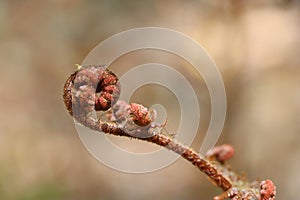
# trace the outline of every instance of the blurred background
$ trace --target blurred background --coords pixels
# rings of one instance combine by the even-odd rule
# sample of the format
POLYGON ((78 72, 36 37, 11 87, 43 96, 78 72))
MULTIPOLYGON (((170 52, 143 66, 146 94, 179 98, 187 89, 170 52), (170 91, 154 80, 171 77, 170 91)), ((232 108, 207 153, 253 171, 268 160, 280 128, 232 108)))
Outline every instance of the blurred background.
MULTIPOLYGON (((184 1, 174 0, 132 1, 112 0, 48 0, 44 1, 32 0, 0 0, 0 100, 0 200, 68 200, 97 199, 101 200, 138 199, 148 200, 153 199, 211 199, 222 191, 212 185, 202 173, 184 160, 180 159, 170 166, 154 173, 136 175, 118 172, 103 165, 90 155, 81 143, 72 119, 65 110, 62 98, 62 88, 67 77, 75 69, 74 64, 81 63, 90 51, 100 42, 116 33, 136 27, 156 26, 174 29, 184 33, 193 38, 205 48, 217 65, 223 77, 227 95, 228 107, 224 130, 218 143, 230 143, 236 148, 236 155, 230 162, 237 172, 245 172, 250 180, 271 178, 277 186, 277 199, 297 199, 300 185, 299 161, 300 151, 300 89, 300 2, 296 0, 243 0, 184 1)), ((203 120, 204 127, 210 116, 209 109, 204 109, 203 120)), ((198 149, 200 144, 197 139, 193 147, 198 149)), ((209 104, 209 99, 203 97, 204 105, 209 104)))

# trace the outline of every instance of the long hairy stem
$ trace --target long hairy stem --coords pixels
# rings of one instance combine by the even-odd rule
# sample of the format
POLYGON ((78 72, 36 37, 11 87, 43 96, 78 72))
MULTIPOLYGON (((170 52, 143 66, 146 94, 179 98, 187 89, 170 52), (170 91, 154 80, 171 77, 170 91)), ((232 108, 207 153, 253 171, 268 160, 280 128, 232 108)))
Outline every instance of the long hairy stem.
MULTIPOLYGON (((95 110, 101 110, 105 111, 110 109, 112 105, 116 103, 120 92, 120 88, 118 78, 110 71, 100 66, 88 66, 78 70, 71 74, 65 83, 63 93, 64 102, 69 113, 81 124, 93 130, 108 134, 136 139, 156 144, 176 153, 198 168, 202 172, 207 175, 212 182, 225 192, 220 195, 215 197, 214 200, 223 200, 227 198, 246 200, 254 199, 263 200, 275 200, 276 188, 271 180, 266 180, 259 183, 257 181, 253 182, 249 182, 232 171, 224 162, 232 156, 234 151, 230 145, 224 145, 213 149, 209 154, 204 157, 192 149, 170 137, 163 134, 159 131, 154 134, 150 134, 146 137, 142 137, 138 134, 134 134, 127 132, 125 128, 120 128, 116 123, 106 122, 92 118, 90 113, 95 110)), ((147 109, 139 109, 139 104, 133 104, 133 110, 131 110, 135 121, 143 124, 152 120, 147 113, 147 109), (146 116, 147 120, 142 118, 146 116)), ((122 112, 117 115, 123 116, 122 112)))
POLYGON ((169 137, 158 133, 150 137, 135 137, 131 134, 127 133, 122 129, 117 127, 115 124, 111 123, 102 122, 94 119, 85 115, 85 113, 73 113, 72 106, 72 89, 74 86, 75 73, 70 76, 66 82, 64 88, 64 92, 63 99, 64 97, 64 102, 69 112, 78 122, 87 127, 93 130, 102 132, 118 136, 122 136, 150 142, 166 148, 180 155, 202 171, 217 185, 225 191, 232 187, 230 181, 225 177, 211 164, 202 156, 196 152, 192 149, 169 137))

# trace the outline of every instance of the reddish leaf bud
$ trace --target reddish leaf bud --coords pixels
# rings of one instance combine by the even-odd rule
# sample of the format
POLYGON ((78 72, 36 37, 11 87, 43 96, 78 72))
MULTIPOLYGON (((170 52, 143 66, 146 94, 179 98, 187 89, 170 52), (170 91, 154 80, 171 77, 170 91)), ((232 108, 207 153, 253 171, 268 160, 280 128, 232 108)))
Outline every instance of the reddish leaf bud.
POLYGON ((150 124, 154 119, 155 116, 145 107, 143 105, 135 103, 131 103, 130 106, 130 116, 134 123, 140 126, 146 126, 150 124))
POLYGON ((276 188, 273 182, 272 181, 267 179, 267 180, 262 181, 260 184, 260 200, 275 200, 276 190, 276 188))
POLYGON ((222 163, 231 158, 234 154, 234 148, 230 145, 226 144, 222 144, 224 145, 214 147, 213 149, 208 152, 207 157, 215 157, 218 161, 222 163))

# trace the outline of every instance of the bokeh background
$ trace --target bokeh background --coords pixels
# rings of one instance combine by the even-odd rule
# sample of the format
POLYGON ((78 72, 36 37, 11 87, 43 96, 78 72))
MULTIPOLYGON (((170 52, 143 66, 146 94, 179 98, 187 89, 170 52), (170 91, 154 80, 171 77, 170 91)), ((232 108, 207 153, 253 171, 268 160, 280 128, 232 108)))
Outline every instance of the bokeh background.
MULTIPOLYGON (((204 175, 184 160, 180 159, 170 166, 157 172, 137 175, 118 172, 103 165, 91 156, 81 143, 71 118, 65 110, 62 99, 62 88, 65 80, 74 69, 74 64, 81 63, 88 53, 100 42, 112 35, 135 27, 156 26, 174 29, 191 36, 205 48, 217 65, 223 77, 227 93, 228 107, 224 130, 218 143, 231 143, 236 149, 236 154, 230 163, 237 172, 245 172, 251 180, 271 178, 277 186, 277 199, 297 199, 300 185, 299 161, 300 151, 300 89, 300 2, 295 0, 243 0, 184 1, 174 0, 132 1, 112 0, 48 0, 44 1, 32 0, 0 0, 0 129, 0 200, 68 200, 97 199, 101 200, 134 199, 211 199, 221 191, 210 183, 204 175)), ((202 118, 208 120, 210 116, 204 113, 202 118)), ((198 139, 192 147, 199 148, 198 139)))

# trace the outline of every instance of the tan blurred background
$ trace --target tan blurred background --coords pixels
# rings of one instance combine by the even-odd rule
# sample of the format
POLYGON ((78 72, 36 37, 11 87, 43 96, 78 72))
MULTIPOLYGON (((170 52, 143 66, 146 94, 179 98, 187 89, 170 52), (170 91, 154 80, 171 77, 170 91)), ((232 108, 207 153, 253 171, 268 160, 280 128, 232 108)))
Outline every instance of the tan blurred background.
POLYGON ((181 159, 169 167, 154 173, 138 175, 121 173, 104 166, 91 156, 80 142, 72 119, 65 110, 62 100, 62 89, 65 79, 74 69, 74 63, 81 63, 87 54, 101 41, 116 33, 136 27, 156 26, 174 29, 189 35, 203 45, 220 69, 226 88, 228 104, 227 117, 223 133, 218 143, 231 143, 236 149, 236 154, 232 162, 233 168, 240 172, 246 172, 250 180, 270 178, 276 183, 278 190, 278 199, 298 199, 300 183, 300 145, 300 89, 300 1, 269 0, 241 1, 236 0, 202 1, 190 0, 186 1, 172 0, 163 1, 81 0, 48 0, 44 1, 32 0, 0 0, 0 100, 0 200, 76 200, 91 199, 96 200, 142 199, 146 200, 155 199, 210 199, 221 191, 206 180, 205 176, 187 162, 181 159))

